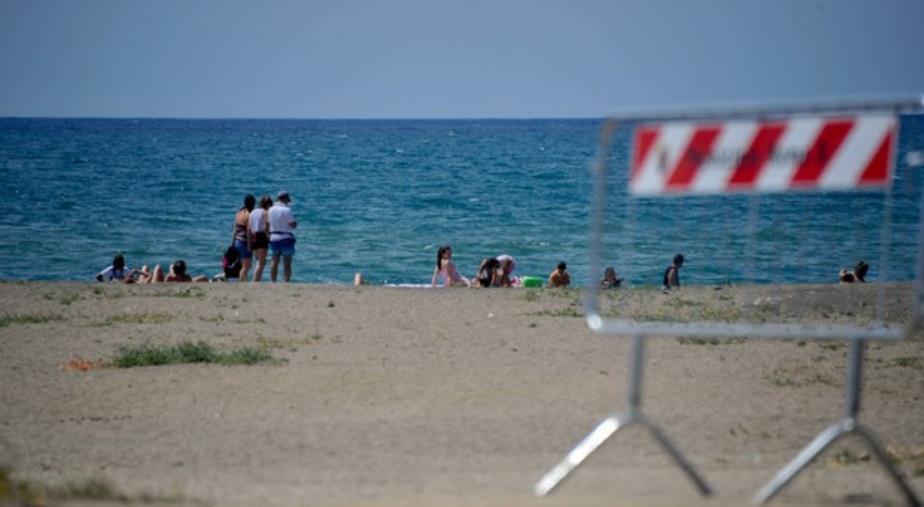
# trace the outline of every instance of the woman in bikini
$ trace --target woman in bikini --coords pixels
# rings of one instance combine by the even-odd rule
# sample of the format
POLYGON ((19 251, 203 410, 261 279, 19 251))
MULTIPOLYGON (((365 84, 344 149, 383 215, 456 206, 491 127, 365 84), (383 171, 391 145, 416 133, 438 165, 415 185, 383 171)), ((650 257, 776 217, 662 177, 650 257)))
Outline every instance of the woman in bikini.
POLYGON ((437 278, 442 278, 442 287, 449 287, 453 285, 463 285, 467 287, 471 287, 471 282, 467 279, 459 274, 454 264, 451 260, 452 256, 452 248, 448 246, 441 246, 438 250, 436 264, 431 281, 431 287, 437 287, 437 278))
POLYGON ((232 244, 238 252, 242 265, 239 279, 244 280, 248 279, 248 273, 251 265, 252 253, 252 241, 250 229, 250 214, 255 205, 256 201, 254 195, 248 194, 244 200, 244 206, 240 208, 236 214, 234 224, 232 236, 232 244))

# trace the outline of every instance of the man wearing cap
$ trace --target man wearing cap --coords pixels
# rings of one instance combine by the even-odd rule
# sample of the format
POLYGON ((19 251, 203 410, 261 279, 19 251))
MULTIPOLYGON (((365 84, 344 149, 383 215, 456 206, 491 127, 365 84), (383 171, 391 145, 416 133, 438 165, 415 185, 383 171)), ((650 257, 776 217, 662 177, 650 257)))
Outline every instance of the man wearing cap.
POLYGON ((271 280, 276 283, 279 260, 281 256, 284 266, 284 281, 289 282, 291 278, 291 263, 295 250, 295 240, 293 232, 297 225, 289 205, 291 200, 287 191, 279 191, 277 200, 269 210, 270 246, 272 254, 271 271, 271 280))

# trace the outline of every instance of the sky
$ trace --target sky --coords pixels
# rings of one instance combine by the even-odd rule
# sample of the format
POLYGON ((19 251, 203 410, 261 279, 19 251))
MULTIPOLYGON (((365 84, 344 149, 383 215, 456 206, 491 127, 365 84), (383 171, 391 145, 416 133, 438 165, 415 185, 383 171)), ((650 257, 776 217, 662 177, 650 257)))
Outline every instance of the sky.
POLYGON ((821 98, 924 93, 924 2, 917 0, 473 0, 329 0, 323 1, 237 0, 0 0, 0 116, 62 117, 285 118, 523 118, 601 117, 618 110, 722 102, 809 100, 821 98))

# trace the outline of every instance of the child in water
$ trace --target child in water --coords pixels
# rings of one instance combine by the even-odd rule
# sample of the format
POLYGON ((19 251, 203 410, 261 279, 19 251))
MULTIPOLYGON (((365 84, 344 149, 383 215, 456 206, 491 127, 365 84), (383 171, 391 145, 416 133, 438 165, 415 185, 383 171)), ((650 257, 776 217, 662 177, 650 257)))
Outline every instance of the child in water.
POLYGON ((431 281, 431 287, 437 287, 437 278, 442 278, 442 287, 449 287, 453 285, 463 285, 467 287, 471 287, 471 282, 466 278, 459 274, 454 264, 451 260, 452 256, 452 250, 449 245, 439 247, 437 255, 436 266, 431 281))

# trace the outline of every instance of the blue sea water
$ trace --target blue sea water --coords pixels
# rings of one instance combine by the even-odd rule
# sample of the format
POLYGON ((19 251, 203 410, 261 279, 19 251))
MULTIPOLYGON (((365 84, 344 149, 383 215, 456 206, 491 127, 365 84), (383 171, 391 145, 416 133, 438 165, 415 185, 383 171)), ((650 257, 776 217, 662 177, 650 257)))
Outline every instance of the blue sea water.
MULTIPOLYGON (((458 269, 469 276, 483 257, 507 253, 518 258, 517 274, 547 276, 559 260, 566 260, 576 281, 588 280, 587 251, 591 180, 588 165, 595 152, 599 120, 415 120, 385 121, 98 119, 0 119, 0 196, 7 207, 0 217, 0 231, 8 246, 0 251, 0 279, 89 280, 121 251, 131 267, 185 259, 193 274, 217 274, 221 255, 230 242, 233 218, 246 193, 273 195, 283 188, 293 195, 292 209, 299 222, 293 280, 318 283, 349 283, 357 270, 374 283, 428 283, 440 244, 451 244, 458 269)), ((635 285, 655 285, 674 254, 682 251, 687 260, 682 276, 685 283, 770 282, 800 283, 834 281, 838 270, 864 258, 871 264, 872 279, 905 280, 915 277, 922 174, 903 163, 905 152, 924 148, 924 120, 908 115, 903 119, 893 193, 865 192, 629 199, 624 188, 629 149, 629 129, 619 131, 614 142, 605 260, 635 285)))

